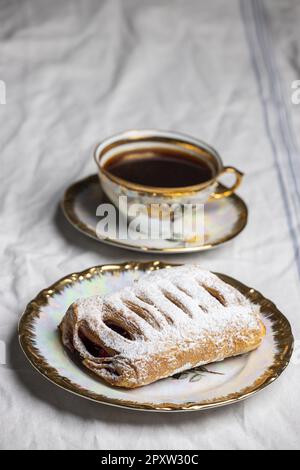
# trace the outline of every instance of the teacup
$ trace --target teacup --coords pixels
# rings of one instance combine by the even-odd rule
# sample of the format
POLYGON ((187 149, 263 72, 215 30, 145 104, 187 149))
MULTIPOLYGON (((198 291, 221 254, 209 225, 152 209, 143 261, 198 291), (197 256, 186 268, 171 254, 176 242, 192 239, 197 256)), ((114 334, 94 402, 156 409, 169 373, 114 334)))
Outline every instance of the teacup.
MULTIPOLYGON (((145 220, 145 226, 154 219, 163 224, 166 219, 166 213, 170 217, 170 211, 165 211, 156 207, 182 207, 188 205, 203 205, 209 201, 231 196, 242 183, 243 173, 232 167, 224 167, 221 158, 216 150, 200 140, 175 132, 151 130, 136 130, 122 133, 104 140, 95 149, 94 156, 98 169, 100 182, 104 192, 125 217, 131 219, 131 209, 137 205, 146 207, 145 220), (226 173, 231 173, 235 175, 234 184, 229 188, 219 184, 219 178, 226 173), (170 187, 169 180, 174 180, 173 170, 178 167, 175 181, 180 181, 180 185, 170 187), (157 166, 157 178, 155 178, 155 168, 153 161, 157 155, 162 155, 160 159, 160 166, 157 166), (120 196, 126 197, 126 205, 120 204, 120 196), (149 178, 151 183, 144 184, 151 168, 152 173, 149 178), (117 163, 126 158, 126 167, 117 163), (162 186, 156 184, 156 180, 167 182, 162 186), (182 172, 180 168, 179 164, 182 164, 182 172), (194 165, 194 171, 190 165, 194 165), (162 168, 163 172, 158 170, 162 168)), ((178 222, 178 218, 182 217, 180 211, 174 212, 172 208, 172 220, 178 222)), ((181 238, 190 238, 190 234, 184 233, 181 238)), ((160 233, 165 230, 160 228, 160 233)))

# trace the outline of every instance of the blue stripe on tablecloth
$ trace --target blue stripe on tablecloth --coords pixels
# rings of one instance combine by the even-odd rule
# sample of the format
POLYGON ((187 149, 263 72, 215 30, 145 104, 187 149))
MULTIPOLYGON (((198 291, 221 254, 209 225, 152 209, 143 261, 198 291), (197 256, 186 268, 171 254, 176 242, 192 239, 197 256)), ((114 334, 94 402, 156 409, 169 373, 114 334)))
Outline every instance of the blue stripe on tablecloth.
MULTIPOLYGON (((261 38, 257 30, 258 24, 257 20, 254 16, 254 5, 252 5, 253 0, 240 0, 241 12, 252 64, 255 77, 257 82, 259 98, 261 103, 266 133, 273 153, 275 166, 286 214, 290 234, 293 245, 296 264, 300 279, 300 254, 298 238, 293 222, 293 213, 287 196, 289 189, 286 185, 285 181, 283 177, 282 169, 276 139, 272 132, 271 119, 271 113, 275 110, 278 114, 277 101, 270 102, 269 98, 275 97, 269 94, 269 90, 265 90, 264 83, 264 78, 265 71, 261 65, 267 62, 266 50, 262 49, 261 38)), ((271 70, 270 64, 266 70, 271 70)), ((286 146, 286 136, 283 141, 286 146)), ((272 76, 268 83, 272 82, 272 76)), ((282 119, 281 113, 278 118, 282 119)))
POLYGON ((298 174, 300 177, 300 164, 299 153, 297 149, 296 141, 290 119, 285 100, 284 93, 282 89, 281 78, 276 63, 273 45, 269 33, 269 21, 263 0, 251 0, 256 29, 262 50, 266 66, 272 94, 276 107, 279 128, 288 159, 291 176, 297 198, 296 202, 297 206, 296 209, 298 214, 300 207, 300 179, 296 179, 298 174))

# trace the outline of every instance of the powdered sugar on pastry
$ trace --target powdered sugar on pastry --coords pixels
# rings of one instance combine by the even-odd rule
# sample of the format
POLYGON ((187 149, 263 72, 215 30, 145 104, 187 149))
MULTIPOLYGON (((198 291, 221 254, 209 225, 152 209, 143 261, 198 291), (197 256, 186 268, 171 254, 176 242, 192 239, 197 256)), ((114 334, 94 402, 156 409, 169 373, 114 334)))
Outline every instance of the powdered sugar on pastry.
POLYGON ((140 386, 174 374, 178 370, 185 370, 200 364, 217 361, 252 350, 259 346, 265 332, 257 307, 249 302, 241 293, 221 280, 217 276, 194 265, 169 268, 147 274, 131 286, 104 297, 98 296, 80 300, 70 307, 60 326, 63 343, 72 351, 76 350, 80 354, 84 365, 111 384, 130 388, 140 386))

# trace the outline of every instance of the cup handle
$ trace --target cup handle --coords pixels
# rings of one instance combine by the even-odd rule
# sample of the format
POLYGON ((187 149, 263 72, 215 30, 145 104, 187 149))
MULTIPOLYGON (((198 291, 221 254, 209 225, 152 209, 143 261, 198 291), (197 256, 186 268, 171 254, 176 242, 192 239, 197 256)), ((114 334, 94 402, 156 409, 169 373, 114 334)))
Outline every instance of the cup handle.
POLYGON ((236 180, 234 184, 233 184, 231 188, 224 187, 224 188, 225 189, 220 192, 215 192, 210 196, 210 200, 216 200, 226 197, 224 198, 231 196, 238 188, 241 184, 244 176, 244 174, 235 168, 233 167, 225 167, 222 172, 220 176, 225 175, 223 174, 229 173, 233 174, 236 176, 236 180))

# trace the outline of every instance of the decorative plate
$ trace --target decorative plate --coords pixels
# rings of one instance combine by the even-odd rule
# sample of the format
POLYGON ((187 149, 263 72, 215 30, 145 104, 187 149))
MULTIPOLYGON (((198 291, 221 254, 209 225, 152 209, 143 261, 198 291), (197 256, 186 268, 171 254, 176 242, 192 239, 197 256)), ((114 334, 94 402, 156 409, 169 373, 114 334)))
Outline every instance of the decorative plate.
POLYGON ((70 304, 78 298, 99 294, 103 295, 129 285, 146 271, 164 268, 170 266, 158 261, 145 263, 132 262, 118 265, 107 265, 94 267, 82 272, 69 275, 43 291, 28 305, 19 323, 19 338, 22 349, 33 366, 45 377, 55 384, 82 397, 106 404, 141 410, 164 411, 180 411, 201 410, 230 404, 247 398, 266 387, 279 377, 288 364, 293 350, 293 337, 289 322, 278 310, 275 305, 256 291, 227 276, 218 274, 224 281, 232 285, 254 302, 260 305, 264 321, 267 328, 267 334, 260 348, 249 354, 191 370, 137 389, 129 390, 113 388, 98 380, 74 363, 62 346, 57 327, 70 304))
POLYGON ((167 240, 158 240, 128 239, 108 237, 105 233, 101 234, 98 227, 98 235, 96 229, 100 218, 96 216, 96 210, 99 205, 104 202, 108 202, 103 192, 97 175, 92 175, 70 186, 66 191, 61 205, 65 216, 74 227, 86 235, 95 239, 98 241, 135 251, 143 252, 172 254, 177 253, 197 252, 215 248, 233 239, 240 234, 247 224, 248 216, 248 210, 246 205, 242 199, 235 194, 229 197, 206 203, 205 207, 204 222, 205 229, 204 238, 204 244, 197 241, 167 240))

